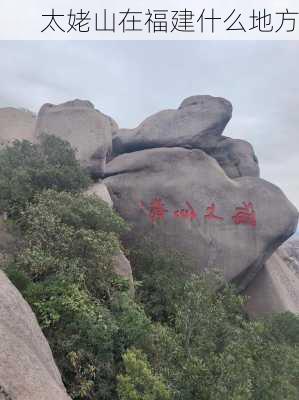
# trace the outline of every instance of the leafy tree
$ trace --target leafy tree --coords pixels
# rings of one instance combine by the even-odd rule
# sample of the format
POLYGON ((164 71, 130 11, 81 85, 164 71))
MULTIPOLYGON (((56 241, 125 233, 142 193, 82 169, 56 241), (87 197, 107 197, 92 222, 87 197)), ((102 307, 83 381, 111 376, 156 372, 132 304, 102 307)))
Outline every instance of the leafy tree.
POLYGON ((298 376, 299 350, 297 346, 290 346, 284 339, 280 343, 276 340, 264 321, 249 321, 243 310, 244 299, 235 293, 233 289, 227 286, 221 291, 215 291, 215 282, 209 275, 194 276, 185 283, 185 289, 180 302, 177 302, 174 326, 157 326, 152 338, 152 344, 146 350, 150 361, 155 371, 163 376, 169 387, 173 388, 173 399, 193 400, 197 399, 220 400, 258 400, 282 399, 293 400, 298 398, 299 393, 298 376))
POLYGON ((59 279, 55 279, 40 283, 36 283, 29 286, 24 293, 25 297, 31 305, 48 340, 68 391, 73 399, 93 399, 97 396, 104 399, 108 399, 112 388, 115 371, 113 348, 113 337, 118 328, 108 308, 89 295, 80 284, 72 283, 59 279))
POLYGON ((171 400, 171 393, 163 381, 163 378, 153 372, 145 356, 141 351, 135 350, 129 350, 124 356, 124 361, 125 373, 118 376, 118 392, 121 400, 171 400))
POLYGON ((23 294, 33 309, 48 340, 66 386, 73 399, 110 399, 116 397, 116 377, 122 363, 122 355, 130 346, 142 344, 150 330, 151 323, 140 306, 134 302, 129 293, 125 282, 113 272, 113 257, 121 248, 119 235, 128 229, 124 221, 103 201, 93 196, 48 190, 41 193, 36 194, 33 200, 21 214, 18 221, 23 233, 23 245, 12 264, 7 267, 9 276, 23 294))
POLYGON ((75 156, 75 152, 71 147, 69 143, 57 137, 49 135, 41 135, 39 144, 33 144, 27 140, 19 141, 15 141, 12 146, 8 146, 0 151, 0 211, 5 212, 13 216, 17 216, 24 207, 27 202, 32 200, 35 193, 51 188, 60 191, 60 190, 76 192, 87 187, 90 182, 88 175, 80 166, 75 156))
POLYGON ((286 313, 274 314, 267 318, 262 320, 265 324, 269 337, 275 342, 283 344, 288 344, 292 346, 299 346, 299 316, 294 314, 290 312, 284 312, 286 313))
POLYGON ((137 295, 139 299, 143 304, 147 314, 155 321, 169 323, 173 320, 175 312, 175 306, 183 294, 184 285, 190 274, 190 270, 188 260, 175 252, 166 252, 158 246, 150 237, 145 240, 141 241, 134 249, 130 251, 131 261, 135 279, 141 283, 136 285, 137 289, 137 295))
POLYGON ((52 275, 57 276, 67 276, 75 282, 82 281, 91 293, 97 296, 108 296, 115 280, 112 265, 114 256, 121 248, 118 236, 127 229, 127 225, 120 217, 116 215, 106 203, 96 197, 49 190, 35 196, 34 200, 21 215, 19 222, 24 234, 24 245, 16 261, 16 265, 35 281, 40 281, 52 275))

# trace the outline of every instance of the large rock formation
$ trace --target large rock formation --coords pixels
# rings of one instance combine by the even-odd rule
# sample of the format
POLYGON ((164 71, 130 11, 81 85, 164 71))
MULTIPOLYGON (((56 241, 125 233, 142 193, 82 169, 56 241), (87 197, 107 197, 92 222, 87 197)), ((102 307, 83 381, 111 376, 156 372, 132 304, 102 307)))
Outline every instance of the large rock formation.
POLYGON ((115 155, 152 148, 163 147, 174 147, 197 148, 201 149, 216 159, 229 176, 233 178, 241 176, 259 176, 259 169, 257 159, 250 144, 244 141, 223 137, 221 136, 223 131, 230 119, 232 114, 232 106, 230 102, 222 98, 207 96, 193 96, 184 100, 181 104, 178 110, 170 110, 162 111, 148 118, 139 126, 135 129, 120 129, 113 138, 113 151, 115 155))
POLYGON ((38 114, 35 135, 37 137, 43 133, 55 135, 70 142, 73 147, 77 149, 77 156, 83 167, 86 167, 95 178, 102 176, 104 172, 107 154, 111 151, 112 141, 112 134, 117 128, 117 124, 109 117, 96 110, 90 101, 74 100, 59 105, 47 104, 43 105, 38 114))
POLYGON ((276 248, 292 234, 296 228, 298 215, 297 211, 277 187, 261 179, 253 177, 229 178, 215 160, 204 152, 197 149, 190 150, 176 147, 144 150, 118 156, 107 165, 105 183, 110 191, 116 209, 133 227, 130 239, 134 240, 150 234, 158 242, 167 249, 176 249, 190 259, 195 271, 213 268, 221 269, 225 278, 230 281, 238 278, 239 287, 244 288, 276 248))
POLYGON ((219 164, 230 178, 235 178, 243 176, 248 176, 259 177, 260 173, 258 160, 250 143, 243 140, 229 138, 224 136, 207 139, 205 143, 202 143, 201 148, 208 154, 217 160, 219 164))
MULTIPOLYGON (((96 184, 90 190, 115 207, 122 216, 134 226, 127 240, 138 240, 142 235, 149 236, 166 248, 179 250, 188 258, 195 271, 212 268, 222 269, 225 279, 236 281, 241 291, 249 285, 248 291, 261 286, 261 294, 266 284, 273 296, 278 296, 276 288, 266 283, 273 280, 274 271, 282 270, 281 259, 285 265, 289 265, 281 255, 275 255, 267 262, 276 249, 294 233, 298 220, 298 212, 277 187, 259 178, 260 172, 257 158, 251 145, 246 141, 223 136, 223 132, 232 115, 232 104, 225 99, 209 96, 193 96, 184 100, 177 110, 166 110, 149 117, 135 129, 119 129, 113 120, 95 109, 91 102, 76 100, 59 105, 46 104, 39 111, 34 138, 43 133, 53 134, 69 141, 78 151, 78 157, 84 167, 88 168, 94 177, 105 177, 104 181, 96 184), (107 156, 110 161, 105 169, 107 156), (111 200, 105 184, 112 195, 111 200)), ((131 280, 131 270, 126 259, 120 253, 119 273, 127 275, 131 280)), ((2 130, 0 109, 0 138, 23 137, 11 133, 21 129, 2 130)), ((297 302, 284 301, 285 305, 292 303, 291 310, 297 307, 297 302)), ((280 310, 282 306, 273 302, 275 309, 280 310)), ((28 139, 33 125, 28 125, 28 139)))
POLYGON ((236 282, 241 290, 245 289, 259 272, 260 277, 274 261, 270 261, 264 269, 264 264, 277 248, 293 234, 298 222, 298 212, 277 187, 259 178, 260 171, 257 158, 251 145, 247 142, 222 136, 223 131, 232 114, 232 106, 227 100, 208 96, 195 96, 185 99, 177 110, 162 111, 148 118, 137 129, 127 130, 121 129, 113 136, 113 153, 115 157, 107 166, 105 183, 110 191, 115 207, 120 214, 134 226, 128 240, 136 241, 143 236, 149 236, 165 248, 178 250, 190 259, 190 263, 196 271, 213 268, 220 269, 227 280, 236 282))
POLYGON ((114 152, 121 153, 156 147, 171 147, 180 146, 198 148, 207 136, 220 136, 231 117, 232 111, 232 106, 227 100, 210 96, 194 96, 183 101, 178 110, 170 110, 162 111, 148 118, 138 127, 132 130, 120 130, 113 140, 114 152))
POLYGON ((248 298, 246 308, 250 316, 253 317, 270 314, 289 311, 298 314, 299 312, 299 274, 294 271, 288 261, 288 255, 283 246, 274 253, 254 279, 246 289, 244 293, 248 298))
POLYGON ((29 111, 9 107, 7 108, 0 108, 0 150, 1 147, 10 143, 17 139, 21 140, 25 139, 33 141, 34 133, 36 118, 34 114, 29 111))
POLYGON ((94 195, 105 202, 112 208, 113 206, 113 202, 112 200, 109 192, 106 185, 100 181, 97 182, 90 186, 86 192, 86 195, 94 195))
POLYGON ((284 260, 287 264, 291 270, 293 270, 299 277, 299 238, 295 236, 296 237, 292 238, 283 245, 284 254, 285 254, 284 260))
POLYGON ((29 306, 21 295, 11 283, 2 271, 0 271, 0 399, 11 400, 70 400, 63 385, 60 374, 54 362, 51 351, 47 342, 39 327, 36 319, 29 306))

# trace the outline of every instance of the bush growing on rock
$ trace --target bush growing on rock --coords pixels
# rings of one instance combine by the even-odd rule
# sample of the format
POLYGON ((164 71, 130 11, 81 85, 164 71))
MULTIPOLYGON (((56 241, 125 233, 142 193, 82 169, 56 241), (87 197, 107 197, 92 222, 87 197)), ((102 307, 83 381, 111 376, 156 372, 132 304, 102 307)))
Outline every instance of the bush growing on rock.
POLYGON ((116 387, 115 380, 122 361, 122 353, 132 346, 142 342, 150 330, 150 322, 143 310, 130 296, 126 283, 113 272, 112 256, 120 249, 119 235, 128 228, 124 221, 103 201, 95 197, 49 190, 36 195, 33 200, 21 214, 18 220, 23 234, 23 243, 19 253, 7 269, 9 276, 23 294, 33 309, 48 340, 68 391, 74 399, 113 398, 116 387))
MULTIPOLYGON (((169 392, 171 400, 193 400, 197 399, 216 400, 296 400, 299 394, 298 376, 299 358, 299 349, 297 345, 291 345, 284 340, 277 341, 274 330, 269 329, 266 321, 249 321, 243 310, 244 299, 228 286, 218 293, 213 290, 215 282, 206 276, 192 276, 185 284, 180 300, 176 302, 173 324, 156 325, 153 333, 144 348, 149 364, 134 368, 140 361, 129 351, 124 359, 126 367, 125 373, 121 376, 118 384, 122 400, 141 399, 164 399, 163 395, 155 397, 150 384, 145 387, 140 381, 147 382, 151 370, 169 392)), ((294 316, 292 326, 298 325, 298 317, 294 316)))
POLYGON ((88 175, 80 166, 75 156, 75 152, 72 148, 69 143, 57 137, 50 135, 42 135, 39 144, 33 144, 27 140, 19 141, 15 141, 12 146, 8 146, 0 151, 0 211, 9 213, 10 215, 15 216, 22 210, 27 202, 32 200, 35 193, 51 188, 59 191, 63 190, 65 191, 76 192, 87 187, 90 181, 88 175))
POLYGON ((140 282, 136 289, 137 296, 143 304, 147 314, 151 316, 152 320, 170 324, 173 319, 176 305, 183 293, 184 284, 190 275, 190 270, 188 261, 175 252, 166 254, 164 250, 154 242, 150 237, 146 240, 142 240, 131 252, 131 261, 135 279, 140 282))
POLYGON ((95 197, 49 190, 35 196, 34 203, 30 204, 22 214, 19 222, 24 234, 24 247, 18 258, 17 264, 34 280, 42 280, 52 275, 68 275, 74 279, 83 279, 90 291, 102 295, 109 292, 107 282, 112 282, 111 276, 113 272, 112 263, 112 257, 121 247, 117 236, 127 229, 125 222, 117 215, 111 209, 106 203, 95 197))
POLYGON ((121 400, 171 400, 171 393, 164 382, 162 377, 153 372, 145 356, 142 352, 135 349, 131 349, 124 356, 124 362, 125 374, 118 377, 118 392, 121 400))

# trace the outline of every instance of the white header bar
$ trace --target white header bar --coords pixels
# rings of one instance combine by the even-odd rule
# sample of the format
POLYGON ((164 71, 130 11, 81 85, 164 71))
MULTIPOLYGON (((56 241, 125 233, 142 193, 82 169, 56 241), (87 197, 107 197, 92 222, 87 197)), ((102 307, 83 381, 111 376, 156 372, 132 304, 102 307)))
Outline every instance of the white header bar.
POLYGON ((0 40, 299 40, 299 0, 203 0, 202 1, 190 0, 67 0, 2 0, 0 12, 0 40))

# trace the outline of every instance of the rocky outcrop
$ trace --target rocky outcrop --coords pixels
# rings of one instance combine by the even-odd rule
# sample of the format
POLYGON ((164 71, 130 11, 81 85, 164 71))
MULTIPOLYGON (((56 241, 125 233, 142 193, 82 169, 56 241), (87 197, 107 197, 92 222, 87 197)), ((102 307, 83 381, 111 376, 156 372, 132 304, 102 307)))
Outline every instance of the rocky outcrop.
POLYGON ((60 374, 54 362, 50 348, 38 325, 37 321, 31 309, 21 295, 11 283, 3 272, 0 270, 0 398, 15 400, 71 400, 67 394, 63 385, 60 374))
POLYGON ((236 178, 246 176, 259 177, 260 175, 258 160, 251 144, 243 140, 230 138, 222 136, 220 137, 207 139, 205 143, 202 144, 201 148, 208 154, 215 159, 230 178, 236 178))
POLYGON ((124 254, 123 251, 120 251, 119 254, 115 255, 113 259, 114 270, 117 275, 128 280, 130 284, 132 291, 134 286, 133 281, 132 269, 131 265, 129 261, 124 254))
MULTIPOLYGON (((117 124, 109 117, 101 113, 88 101, 75 100, 59 105, 46 104, 40 109, 34 136, 36 140, 41 133, 53 134, 69 141, 77 150, 78 158, 83 166, 88 168, 94 178, 105 178, 90 188, 89 193, 94 193, 116 209, 133 226, 130 234, 127 238, 128 242, 137 240, 142 236, 149 236, 166 249, 177 249, 188 258, 194 270, 199 271, 212 268, 220 269, 227 280, 236 282, 240 290, 256 290, 256 299, 263 290, 277 298, 277 304, 273 299, 274 311, 286 308, 293 310, 298 306, 295 300, 279 300, 278 290, 285 290, 277 283, 282 277, 282 264, 289 266, 289 260, 294 259, 287 251, 282 255, 273 252, 294 233, 298 222, 298 212, 277 187, 261 179, 258 161, 253 148, 248 142, 223 136, 223 132, 232 115, 232 104, 223 98, 208 96, 193 96, 184 100, 177 110, 165 110, 151 116, 134 129, 118 129, 117 124)), ((127 259, 122 252, 115 265, 116 272, 132 280, 132 272, 127 259)), ((1 133, 1 113, 0 109, 0 138, 10 135, 1 133)), ((289 268, 287 273, 297 274, 296 269, 289 268)))
POLYGON ((288 267, 299 276, 299 238, 293 237, 295 238, 292 238, 283 245, 282 247, 284 251, 284 256, 283 258, 288 267))
POLYGON ((206 136, 220 136, 231 117, 232 111, 232 107, 231 103, 224 99, 210 96, 193 96, 183 101, 178 110, 170 110, 162 111, 146 119, 140 126, 135 129, 129 130, 120 130, 117 135, 113 137, 113 144, 114 150, 117 154, 139 150, 158 147, 174 147, 179 146, 184 147, 199 148, 206 136))
POLYGON ((117 125, 111 118, 96 110, 90 101, 74 100, 59 105, 47 104, 43 105, 38 114, 35 135, 36 138, 43 133, 52 134, 70 142, 72 146, 77 149, 77 156, 82 166, 87 168, 93 177, 98 178, 102 176, 104 172, 107 154, 111 151, 112 141, 112 133, 117 129, 117 125))
POLYGON ((86 192, 87 195, 94 195, 96 196, 107 203, 112 209, 113 206, 113 202, 112 200, 109 192, 106 185, 100 181, 99 181, 90 186, 86 192))
POLYGON ((118 156, 107 165, 105 183, 109 190, 116 209, 133 227, 129 240, 137 240, 141 237, 151 235, 163 248, 178 250, 188 258, 195 271, 214 268, 220 269, 227 281, 238 279, 240 289, 245 288, 270 255, 293 233, 297 226, 298 212, 277 187, 259 178, 253 177, 229 178, 217 162, 203 151, 196 149, 191 150, 176 147, 144 150, 118 156))
POLYGON ((133 227, 131 234, 127 238, 128 242, 137 240, 141 237, 149 237, 167 250, 176 249, 188 258, 194 270, 217 269, 223 272, 225 279, 236 283, 240 291, 245 290, 258 273, 265 273, 264 264, 280 245, 294 233, 298 222, 298 212, 277 187, 259 178, 260 174, 258 161, 253 148, 248 142, 223 136, 223 132, 232 115, 232 107, 230 102, 224 99, 210 96, 192 96, 183 101, 178 109, 162 111, 148 118, 135 129, 128 130, 120 129, 113 137, 113 159, 107 165, 105 182, 110 192, 116 209, 133 227))
POLYGON ((0 108, 0 148, 5 145, 12 143, 15 139, 21 140, 25 139, 31 141, 33 141, 36 118, 34 114, 29 111, 9 107, 7 108, 0 108))
POLYGON ((113 138, 113 151, 115 155, 152 148, 171 147, 197 148, 203 150, 217 160, 229 177, 233 178, 243 176, 259 176, 259 169, 257 159, 251 145, 245 141, 232 139, 221 136, 232 115, 232 106, 230 102, 222 98, 207 96, 193 96, 184 100, 177 110, 170 110, 162 111, 148 118, 139 126, 135 129, 120 129, 113 138))
POLYGON ((277 252, 274 253, 244 292, 248 299, 246 306, 247 311, 251 317, 255 317, 270 314, 289 311, 298 314, 299 312, 299 275, 294 272, 288 265, 286 260, 288 256, 284 249, 280 248, 277 252))

